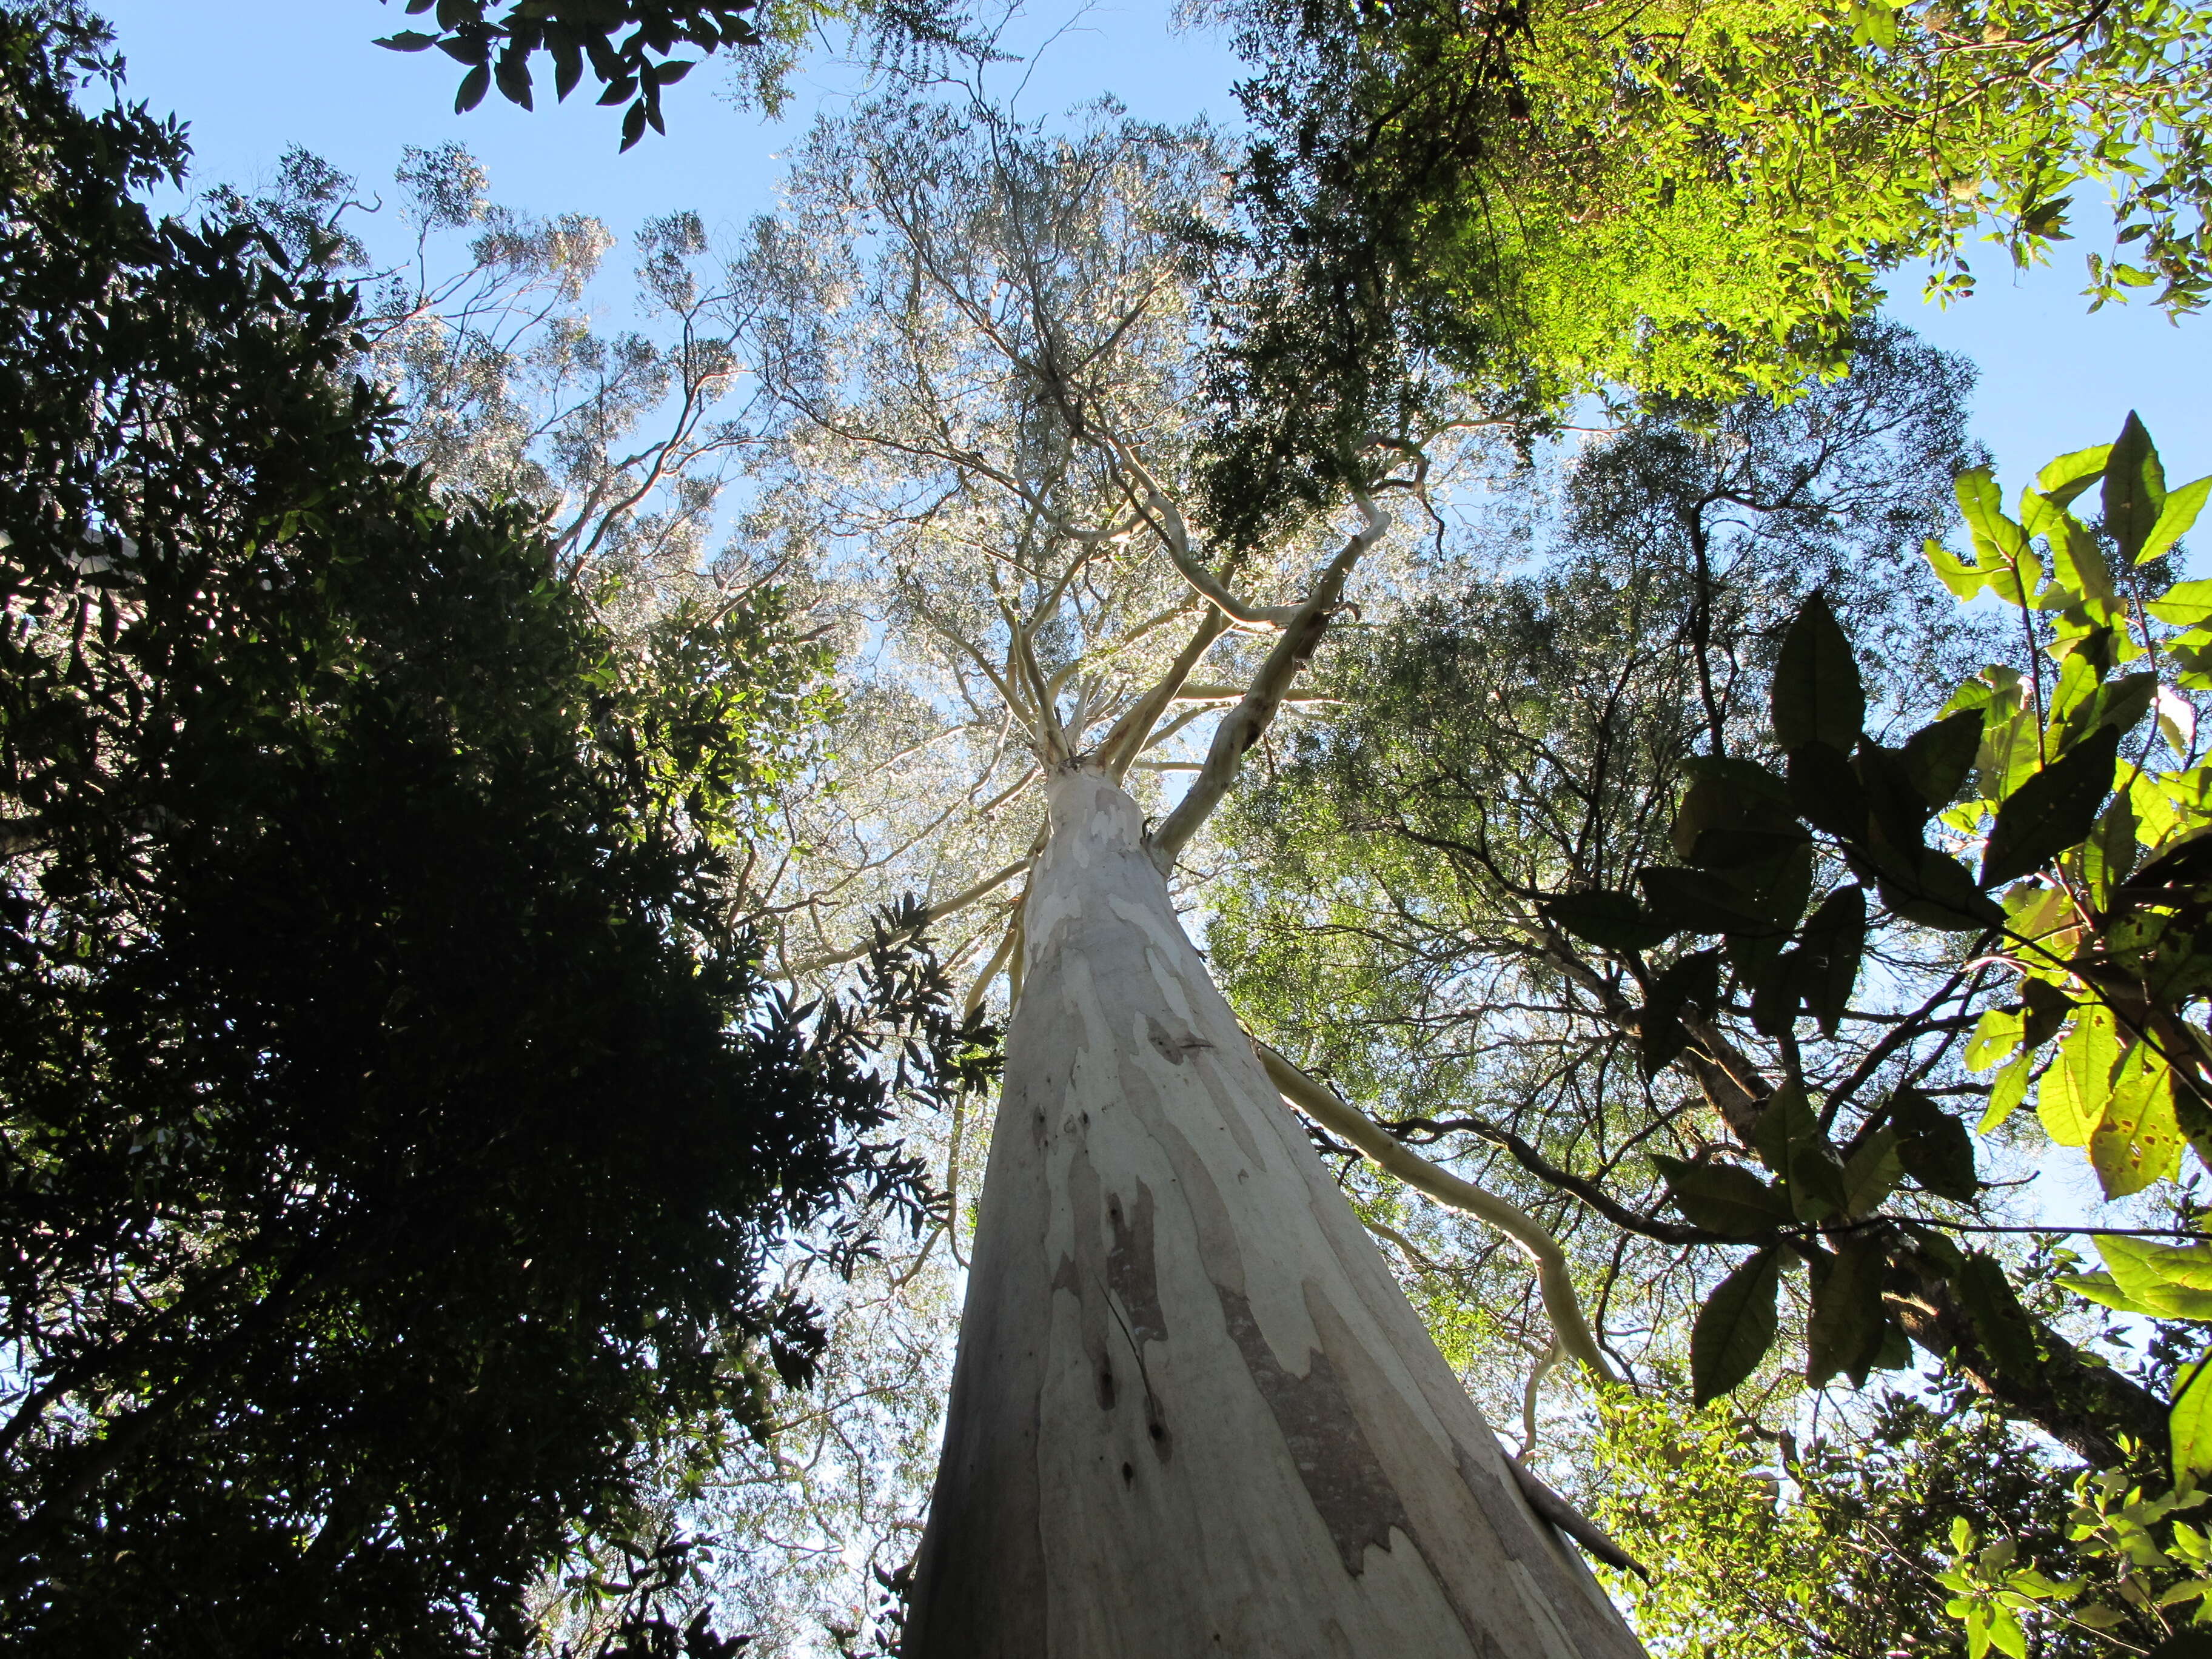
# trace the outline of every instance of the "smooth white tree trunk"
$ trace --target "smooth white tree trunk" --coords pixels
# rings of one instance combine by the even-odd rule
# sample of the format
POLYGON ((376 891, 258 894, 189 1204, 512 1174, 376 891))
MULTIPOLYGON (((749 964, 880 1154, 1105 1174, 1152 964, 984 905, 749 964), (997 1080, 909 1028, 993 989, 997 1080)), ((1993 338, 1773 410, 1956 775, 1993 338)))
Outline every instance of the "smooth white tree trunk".
POLYGON ((904 1648, 908 1659, 1637 1659, 1641 1651, 1582 1563, 1524 1504, 1486 1422, 1466 1395, 1266 1073, 1176 918, 1133 799, 1098 775, 1075 771, 1050 783, 1051 830, 1027 897, 1027 970, 1011 1031, 937 1487, 917 1566, 904 1648))

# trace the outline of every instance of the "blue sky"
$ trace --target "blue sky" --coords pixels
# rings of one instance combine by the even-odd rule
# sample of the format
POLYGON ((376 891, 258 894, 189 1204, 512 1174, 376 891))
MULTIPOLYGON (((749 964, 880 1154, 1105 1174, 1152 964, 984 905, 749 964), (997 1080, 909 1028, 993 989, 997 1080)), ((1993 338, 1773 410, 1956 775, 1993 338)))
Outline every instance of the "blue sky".
MULTIPOLYGON (((786 118, 772 123, 731 106, 706 69, 668 94, 671 135, 617 155, 617 112, 576 100, 526 114, 494 98, 465 117, 450 110, 457 68, 437 53, 402 57, 368 42, 404 24, 395 0, 94 0, 119 31, 135 96, 187 119, 195 137, 200 184, 265 179, 285 146, 296 141, 368 181, 387 179, 401 146, 461 140, 489 166, 496 199, 520 209, 595 213, 621 234, 650 215, 694 208, 713 226, 734 227, 773 205, 780 158, 817 108, 842 103, 862 84, 859 72, 824 52, 799 75, 786 118)), ((2053 454, 2110 439, 2130 406, 2142 413, 2178 481, 2212 471, 2212 319, 2188 319, 2177 328, 2142 306, 2086 314, 2078 254, 2064 254, 2058 267, 2014 276, 1994 246, 1974 261, 1984 291, 1946 313, 1921 303, 1910 272, 1894 280, 1891 312, 1939 344, 1972 356, 1982 369, 1976 429, 1998 456, 2001 478, 2014 488, 2053 454)), ((1028 58, 995 71, 1024 111, 1042 114, 1110 92, 1141 117, 1176 122, 1202 112, 1233 124, 1237 60, 1218 37, 1171 29, 1172 0, 1132 0, 1127 4, 1041 9, 1016 22, 1008 38, 1028 58)))

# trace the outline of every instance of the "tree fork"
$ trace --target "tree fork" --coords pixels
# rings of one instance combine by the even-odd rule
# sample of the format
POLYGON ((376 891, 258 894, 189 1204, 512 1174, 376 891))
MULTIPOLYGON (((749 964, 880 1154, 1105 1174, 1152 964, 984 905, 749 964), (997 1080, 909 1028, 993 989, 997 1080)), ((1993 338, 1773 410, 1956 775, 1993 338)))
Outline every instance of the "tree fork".
POLYGON ((908 1659, 1115 1659, 1203 1654, 1247 1659, 1637 1659, 1641 1651, 1579 1558, 1531 1508, 1502 1452, 1276 1091, 1178 922, 1136 803, 1095 769, 1076 767, 1048 781, 1049 834, 1026 896, 1024 983, 1012 1019, 937 1487, 917 1566, 903 1650, 908 1659))

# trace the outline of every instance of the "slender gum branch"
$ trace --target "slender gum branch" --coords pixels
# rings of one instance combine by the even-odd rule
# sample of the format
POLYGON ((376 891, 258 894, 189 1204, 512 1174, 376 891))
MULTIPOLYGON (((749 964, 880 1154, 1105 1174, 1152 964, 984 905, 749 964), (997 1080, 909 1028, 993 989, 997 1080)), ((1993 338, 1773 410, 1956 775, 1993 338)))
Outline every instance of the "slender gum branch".
POLYGON ((1163 713, 1172 702, 1212 644, 1230 628, 1227 617, 1217 609, 1209 608, 1188 643, 1157 684, 1109 731, 1098 750, 1099 764, 1107 777, 1118 781, 1163 713))
POLYGON ((1273 1084, 1292 1106, 1354 1146, 1374 1164, 1432 1200, 1478 1218, 1511 1237, 1537 1267, 1540 1291, 1556 1336, 1566 1351, 1605 1382, 1622 1381, 1607 1358, 1579 1304, 1563 1248, 1547 1230, 1517 1206, 1437 1166, 1406 1147, 1272 1047, 1255 1040, 1254 1047, 1273 1084))
MULTIPOLYGON (((928 907, 919 927, 933 924, 982 899, 1030 867, 1031 855, 1025 855, 939 902, 928 907)), ((788 975, 793 977, 853 962, 867 954, 873 946, 873 942, 803 960, 786 969, 788 975)), ((897 937, 908 936, 915 929, 909 929, 897 937)))
POLYGON ((1172 870, 1176 854, 1202 825, 1233 783, 1245 751, 1261 738, 1302 669, 1318 647, 1351 572, 1361 556, 1390 529, 1393 520, 1363 491, 1355 498, 1366 522, 1323 570, 1307 599, 1272 647, 1241 702, 1224 716, 1216 728, 1204 768, 1175 809, 1150 837, 1152 859, 1164 873, 1172 870))
MULTIPOLYGON (((1188 527, 1179 510, 1133 450, 1117 438, 1109 440, 1117 466, 1129 474, 1144 494, 1140 508, 1179 572, 1196 592, 1217 608, 1232 625, 1244 631, 1270 632, 1290 628, 1297 622, 1301 606, 1253 606, 1237 599, 1220 580, 1206 569, 1192 550, 1188 527)), ((1136 500, 1137 489, 1130 489, 1132 500, 1136 500)))

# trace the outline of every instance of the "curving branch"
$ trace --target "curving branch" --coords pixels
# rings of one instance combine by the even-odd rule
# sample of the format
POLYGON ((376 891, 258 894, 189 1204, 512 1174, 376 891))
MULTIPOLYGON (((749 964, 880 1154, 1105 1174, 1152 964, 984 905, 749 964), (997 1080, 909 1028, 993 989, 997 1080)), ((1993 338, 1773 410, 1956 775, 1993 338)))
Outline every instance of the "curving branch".
POLYGON ((1135 484, 1128 492, 1180 573, 1199 595, 1211 603, 1235 627, 1243 631, 1270 632, 1290 629, 1296 623, 1303 606, 1254 606, 1238 599, 1218 578, 1207 570, 1193 550, 1188 525, 1177 507, 1130 447, 1117 438, 1108 439, 1117 471, 1125 471, 1135 484))
POLYGON ((1215 731, 1204 768, 1175 809, 1149 838, 1152 860, 1164 872, 1171 871, 1177 854, 1198 830, 1233 783, 1245 751, 1259 740, 1287 696, 1298 674, 1317 649, 1340 599, 1345 584, 1359 558, 1390 529, 1393 520, 1364 491, 1354 497, 1366 521, 1328 565, 1268 653, 1240 702, 1223 717, 1215 731))
POLYGON ((1623 1381, 1606 1357, 1579 1304, 1562 1246, 1543 1225, 1515 1204, 1445 1170, 1412 1152, 1272 1047, 1255 1038, 1254 1048, 1274 1086, 1292 1106, 1358 1148, 1375 1165, 1436 1201, 1477 1218, 1510 1237, 1537 1267, 1540 1291, 1559 1345, 1600 1378, 1614 1383, 1623 1381))
POLYGON ((1188 679, 1215 641, 1229 629, 1229 619, 1218 609, 1208 610, 1185 647, 1161 678, 1110 729, 1097 750, 1098 763, 1106 776, 1117 781, 1125 774, 1132 757, 1139 751, 1161 715, 1174 703, 1188 679))
MULTIPOLYGON (((895 937, 902 938, 957 913, 981 900, 1029 868, 1033 854, 1027 854, 939 902, 928 906, 920 922, 895 937)), ((855 961, 866 955, 874 945, 873 941, 800 961, 786 968, 787 975, 793 978, 855 961)))

